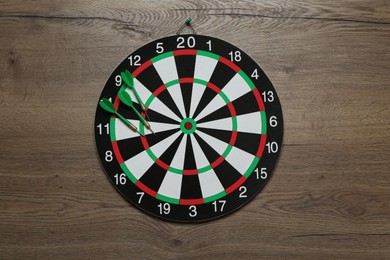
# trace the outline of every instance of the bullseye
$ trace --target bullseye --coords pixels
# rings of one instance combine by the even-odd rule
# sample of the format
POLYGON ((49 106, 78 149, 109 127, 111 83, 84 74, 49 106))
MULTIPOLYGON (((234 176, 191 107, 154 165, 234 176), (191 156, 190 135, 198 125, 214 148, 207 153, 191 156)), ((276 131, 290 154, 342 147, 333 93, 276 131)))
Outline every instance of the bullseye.
POLYGON ((195 132, 197 126, 195 120, 191 118, 184 118, 180 124, 181 131, 186 134, 191 134, 195 132))
POLYGON ((184 128, 188 130, 191 130, 192 128, 192 124, 189 122, 187 122, 184 124, 184 128))

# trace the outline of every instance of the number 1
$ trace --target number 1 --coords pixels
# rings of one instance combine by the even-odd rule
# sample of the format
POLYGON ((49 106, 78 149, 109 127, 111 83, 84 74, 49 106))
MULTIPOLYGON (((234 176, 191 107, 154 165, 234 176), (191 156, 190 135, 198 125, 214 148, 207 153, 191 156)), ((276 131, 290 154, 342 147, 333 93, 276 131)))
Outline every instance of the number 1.
POLYGON ((211 45, 211 40, 210 40, 206 42, 209 47, 209 51, 211 51, 212 50, 211 45))

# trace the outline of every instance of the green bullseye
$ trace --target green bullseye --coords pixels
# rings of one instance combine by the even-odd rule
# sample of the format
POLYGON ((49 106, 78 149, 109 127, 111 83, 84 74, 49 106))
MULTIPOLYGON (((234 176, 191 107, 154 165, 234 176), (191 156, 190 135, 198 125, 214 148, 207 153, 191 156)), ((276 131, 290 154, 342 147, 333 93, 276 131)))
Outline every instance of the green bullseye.
POLYGON ((195 132, 197 126, 195 120, 194 120, 191 118, 184 118, 180 124, 180 129, 181 129, 183 133, 187 134, 191 134, 195 132))

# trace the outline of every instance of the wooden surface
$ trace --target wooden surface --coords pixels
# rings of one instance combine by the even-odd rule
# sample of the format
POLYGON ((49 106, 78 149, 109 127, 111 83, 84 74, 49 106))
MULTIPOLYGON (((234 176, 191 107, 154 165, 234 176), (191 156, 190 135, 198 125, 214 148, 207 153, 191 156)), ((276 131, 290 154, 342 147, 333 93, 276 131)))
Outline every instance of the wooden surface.
POLYGON ((390 3, 386 0, 301 1, 297 0, 249 1, 74 1, 43 1, 2 0, 0 7, 0 259, 84 259, 88 258, 125 259, 346 259, 390 259, 390 3), (123 199, 108 181, 99 163, 94 142, 94 115, 98 98, 107 79, 115 67, 130 53, 147 42, 174 34, 187 16, 193 17, 193 25, 198 33, 230 41, 253 57, 272 80, 279 95, 284 113, 285 131, 283 150, 273 177, 262 193, 240 211, 219 220, 200 224, 178 224, 161 221, 140 212, 123 199))

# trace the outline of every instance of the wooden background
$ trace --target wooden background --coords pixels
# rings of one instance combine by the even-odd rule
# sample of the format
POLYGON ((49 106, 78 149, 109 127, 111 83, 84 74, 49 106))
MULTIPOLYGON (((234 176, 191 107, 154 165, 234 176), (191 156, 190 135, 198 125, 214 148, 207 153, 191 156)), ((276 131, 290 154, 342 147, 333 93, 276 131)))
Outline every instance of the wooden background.
POLYGON ((43 0, 39 1, 1 0, 0 8, 0 259, 84 259, 88 258, 127 259, 243 259, 390 259, 390 2, 386 0, 351 0, 325 1, 307 0, 229 1, 141 1, 43 0), (271 79, 279 95, 284 113, 285 131, 283 150, 273 177, 262 193, 240 211, 219 220, 200 224, 178 224, 162 221, 141 213, 122 198, 107 179, 99 163, 94 142, 94 115, 99 95, 112 70, 131 52, 152 40, 174 34, 187 16, 193 17, 193 25, 197 33, 224 39, 236 45, 254 58, 271 79))

